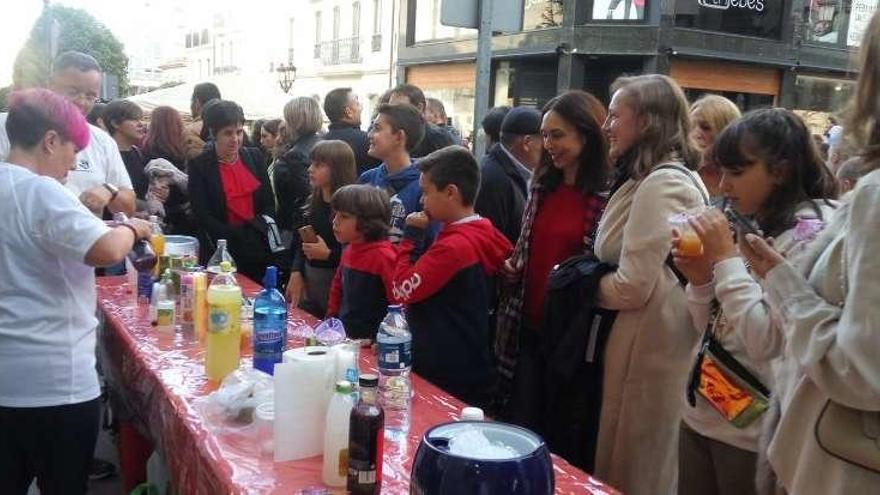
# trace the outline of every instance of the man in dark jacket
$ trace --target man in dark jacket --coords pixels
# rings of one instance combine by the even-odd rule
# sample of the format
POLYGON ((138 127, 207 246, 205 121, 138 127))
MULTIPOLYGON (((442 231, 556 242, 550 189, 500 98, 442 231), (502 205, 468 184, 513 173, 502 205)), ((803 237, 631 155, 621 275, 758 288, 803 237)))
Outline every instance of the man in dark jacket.
POLYGON ((542 118, 540 111, 530 107, 516 107, 508 112, 502 123, 500 141, 492 146, 481 161, 482 184, 475 208, 478 214, 486 218, 515 245, 520 233, 523 212, 528 195, 528 190, 532 173, 540 163, 543 151, 540 129, 542 118))
POLYGON ((340 140, 346 142, 352 149, 355 155, 357 170, 358 175, 381 164, 381 160, 369 156, 367 152, 369 145, 367 133, 361 129, 361 116, 362 108, 360 103, 350 87, 332 89, 324 98, 323 109, 330 123, 327 133, 322 138, 326 140, 340 140))
MULTIPOLYGON (((424 137, 410 153, 412 158, 419 158, 425 156, 434 151, 455 144, 460 144, 460 140, 458 140, 448 131, 430 123, 426 123, 424 137)), ((425 96, 421 89, 416 86, 409 84, 403 84, 394 88, 391 93, 389 103, 394 104, 409 104, 414 106, 421 112, 424 118, 427 102, 425 96)))

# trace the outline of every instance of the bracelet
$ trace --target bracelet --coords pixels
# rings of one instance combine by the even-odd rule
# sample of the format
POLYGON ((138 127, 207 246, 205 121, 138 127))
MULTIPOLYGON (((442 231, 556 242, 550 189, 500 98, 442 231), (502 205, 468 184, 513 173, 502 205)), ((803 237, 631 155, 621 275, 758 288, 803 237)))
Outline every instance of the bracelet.
POLYGON ((129 229, 130 229, 134 236, 134 241, 138 241, 140 238, 139 234, 136 228, 132 225, 126 222, 122 223, 119 223, 117 226, 125 227, 129 229))

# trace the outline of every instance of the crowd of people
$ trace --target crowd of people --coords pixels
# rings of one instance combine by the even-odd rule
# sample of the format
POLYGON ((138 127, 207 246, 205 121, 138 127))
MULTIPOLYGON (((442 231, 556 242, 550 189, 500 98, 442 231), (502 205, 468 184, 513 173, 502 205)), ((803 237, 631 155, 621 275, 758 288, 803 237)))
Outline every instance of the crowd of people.
POLYGON ((407 83, 386 91, 366 127, 361 121, 363 108, 351 88, 332 89, 321 104, 311 97, 292 98, 274 119, 254 122, 248 136, 243 109, 209 82, 195 85, 189 125, 173 107, 156 107, 145 126, 143 110, 125 99, 95 106, 101 73, 93 57, 72 51, 57 58, 49 87, 13 93, 8 113, 0 115, 0 201, 2 208, 0 315, 0 486, 21 494, 35 475, 44 487, 84 487, 97 427, 94 268, 116 265, 151 226, 138 218, 157 214, 167 233, 199 236, 203 261, 224 239, 240 273, 259 281, 270 264, 280 269, 288 302, 320 318, 339 317, 351 337, 372 339, 389 304, 403 304, 413 336, 414 370, 424 378, 497 417, 541 432, 555 452, 627 494, 869 493, 880 489, 880 370, 876 306, 880 297, 880 101, 880 15, 874 15, 862 44, 861 71, 854 100, 843 116, 827 161, 804 121, 790 110, 769 107, 744 113, 722 96, 708 95, 690 104, 675 80, 661 74, 624 77, 614 81, 608 106, 589 93, 572 89, 552 99, 542 109, 494 107, 482 122, 489 146, 484 156, 474 156, 450 124, 442 103, 407 83), (100 220, 119 211, 132 218, 113 229, 100 220))

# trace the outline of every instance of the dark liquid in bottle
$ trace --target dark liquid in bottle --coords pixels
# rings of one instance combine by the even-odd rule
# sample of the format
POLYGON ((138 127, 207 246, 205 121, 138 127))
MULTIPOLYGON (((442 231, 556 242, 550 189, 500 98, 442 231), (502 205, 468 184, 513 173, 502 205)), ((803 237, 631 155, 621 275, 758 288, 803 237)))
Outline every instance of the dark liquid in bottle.
POLYGON ((352 411, 350 418, 349 443, 349 462, 347 482, 347 490, 354 495, 368 494, 380 494, 384 437, 384 411, 376 405, 360 401, 352 411))
POLYGON ((145 240, 139 240, 134 243, 133 249, 129 252, 128 257, 135 269, 140 272, 145 271, 151 271, 157 262, 157 258, 149 243, 145 240))

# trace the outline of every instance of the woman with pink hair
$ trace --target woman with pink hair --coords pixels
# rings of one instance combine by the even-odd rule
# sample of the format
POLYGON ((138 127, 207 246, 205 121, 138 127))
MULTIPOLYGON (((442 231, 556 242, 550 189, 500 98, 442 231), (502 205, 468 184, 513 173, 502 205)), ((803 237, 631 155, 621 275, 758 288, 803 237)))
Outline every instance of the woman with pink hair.
POLYGON ((86 493, 89 467, 97 435, 100 391, 95 366, 96 327, 94 267, 121 263, 137 239, 149 236, 149 223, 134 218, 112 229, 94 215, 64 185, 69 171, 75 168, 76 153, 88 145, 90 132, 83 116, 68 100, 42 88, 12 93, 6 127, 11 149, 6 162, 0 161, 0 278, 0 394, 0 493, 26 494, 34 476, 45 493, 86 493))

